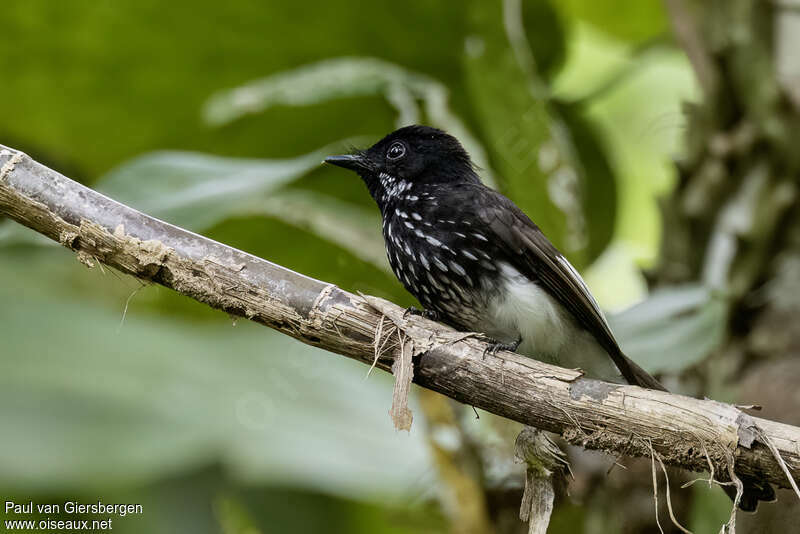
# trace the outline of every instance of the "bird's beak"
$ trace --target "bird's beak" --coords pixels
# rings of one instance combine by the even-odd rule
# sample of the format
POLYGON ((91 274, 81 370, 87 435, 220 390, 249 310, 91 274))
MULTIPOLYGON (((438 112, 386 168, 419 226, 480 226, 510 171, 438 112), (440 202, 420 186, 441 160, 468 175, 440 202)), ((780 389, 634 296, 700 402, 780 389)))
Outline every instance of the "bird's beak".
POLYGON ((370 170, 370 165, 366 158, 360 154, 356 154, 352 155, 336 155, 327 157, 323 162, 352 170, 357 172, 361 170, 370 170))

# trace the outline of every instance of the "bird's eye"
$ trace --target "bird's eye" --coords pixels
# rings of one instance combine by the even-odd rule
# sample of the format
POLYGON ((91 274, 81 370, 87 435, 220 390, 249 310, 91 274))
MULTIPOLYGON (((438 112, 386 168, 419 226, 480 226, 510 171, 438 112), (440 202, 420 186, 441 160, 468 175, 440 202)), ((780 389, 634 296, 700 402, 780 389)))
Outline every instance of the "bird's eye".
POLYGON ((387 158, 391 160, 396 160, 404 156, 406 152, 406 148, 403 144, 399 142, 394 142, 389 148, 387 152, 387 158))

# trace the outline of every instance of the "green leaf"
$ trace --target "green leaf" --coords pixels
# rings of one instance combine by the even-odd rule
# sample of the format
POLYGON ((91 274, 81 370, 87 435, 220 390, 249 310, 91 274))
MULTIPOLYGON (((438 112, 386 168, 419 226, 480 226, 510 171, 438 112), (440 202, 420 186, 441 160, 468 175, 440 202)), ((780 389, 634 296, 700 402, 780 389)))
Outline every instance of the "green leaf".
POLYGON ((562 65, 566 54, 565 32, 561 18, 550 0, 527 0, 522 2, 521 8, 522 12, 522 23, 524 27, 526 37, 536 62, 537 70, 543 78, 548 78, 557 72, 562 65))
MULTIPOLYGON (((526 213, 530 214, 551 240, 579 266, 587 263, 588 232, 582 197, 587 192, 583 190, 587 172, 574 145, 569 127, 549 100, 548 91, 536 68, 537 58, 533 57, 524 29, 517 23, 521 14, 514 11, 522 5, 517 2, 486 2, 475 0, 468 3, 472 33, 466 41, 465 65, 466 81, 483 136, 487 141, 494 166, 503 179, 502 188, 526 213)), ((553 38, 561 38, 556 31, 553 38)))
POLYGON ((458 55, 463 36, 463 13, 459 3, 405 2, 402 9, 388 2, 276 2, 270 3, 199 1, 186 5, 147 0, 103 6, 93 2, 3 2, 4 31, 0 33, 0 64, 4 73, 14 71, 14 76, 5 76, 0 91, 3 102, 16 102, 5 111, 2 130, 3 143, 19 148, 70 176, 92 181, 115 165, 138 154, 163 147, 250 156, 298 154, 342 136, 343 119, 350 114, 359 114, 353 121, 360 132, 386 130, 392 124, 381 101, 360 101, 337 106, 320 106, 300 112, 272 114, 233 128, 208 129, 198 121, 198 108, 209 95, 223 88, 324 57, 368 54, 392 59, 422 72, 434 73, 449 85, 459 82, 458 55), (300 7, 315 17, 298 16, 300 7), (22 50, 28 61, 18 61, 22 50))
POLYGON ((609 316, 609 321, 624 352, 650 372, 678 373, 700 362, 714 350, 724 340, 728 308, 727 301, 707 288, 699 285, 686 285, 657 290, 642 302, 622 312, 609 316))
POLYGON ((596 129, 615 174, 618 202, 614 239, 628 248, 638 262, 653 262, 658 253, 657 246, 661 229, 656 200, 670 190, 675 179, 674 154, 682 149, 685 120, 681 111, 682 102, 697 100, 697 89, 689 63, 682 52, 660 45, 637 48, 603 34, 585 24, 580 24, 572 34, 570 59, 555 82, 555 92, 560 99, 573 101, 582 105, 583 114, 596 129))
POLYGON ((589 0, 562 0, 553 3, 566 19, 588 22, 597 28, 621 40, 635 42, 640 42, 668 31, 668 23, 663 4, 660 0, 617 0, 613 4, 589 0))
POLYGON ((371 210, 335 199, 323 194, 303 190, 289 189, 271 195, 249 213, 268 215, 312 233, 348 251, 358 258, 390 273, 389 265, 385 255, 380 216, 377 210, 371 210))
POLYGON ((359 58, 335 58, 281 72, 246 84, 236 88, 219 92, 211 97, 204 107, 204 117, 209 124, 216 125, 227 124, 245 115, 259 113, 275 105, 294 106, 306 106, 341 98, 364 96, 385 96, 398 113, 398 123, 405 124, 419 121, 420 111, 416 99, 444 89, 439 83, 428 77, 379 59, 363 57, 359 58))
POLYGON ((554 102, 553 104, 569 129, 577 157, 581 163, 583 172, 579 174, 581 190, 580 200, 586 221, 585 232, 587 237, 586 250, 587 261, 593 261, 607 248, 614 234, 618 202, 616 177, 607 156, 608 150, 597 127, 591 119, 586 116, 585 109, 577 105, 554 102))
POLYGON ((229 158, 189 152, 157 152, 138 157, 122 165, 101 178, 95 186, 99 191, 120 202, 177 225, 199 231, 238 213, 256 200, 306 174, 320 165, 325 156, 332 153, 332 147, 327 147, 293 159, 273 160, 229 158))
POLYGON ((432 78, 380 59, 367 57, 341 57, 310 64, 269 76, 213 95, 204 106, 204 117, 210 125, 223 125, 247 115, 261 112, 275 106, 308 106, 337 99, 370 96, 382 96, 397 112, 396 127, 421 122, 422 113, 418 101, 422 102, 425 114, 430 124, 445 130, 459 139, 479 166, 484 169, 483 180, 490 186, 495 185, 485 150, 449 106, 449 92, 446 86, 432 78))

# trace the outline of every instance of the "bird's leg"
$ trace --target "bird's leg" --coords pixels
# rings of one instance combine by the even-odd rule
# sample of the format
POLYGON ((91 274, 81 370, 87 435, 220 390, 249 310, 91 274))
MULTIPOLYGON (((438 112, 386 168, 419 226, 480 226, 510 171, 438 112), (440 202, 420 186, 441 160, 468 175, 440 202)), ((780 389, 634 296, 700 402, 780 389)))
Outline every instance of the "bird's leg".
POLYGON ((486 349, 484 350, 483 354, 484 358, 487 353, 494 355, 501 350, 504 350, 512 352, 516 352, 517 348, 518 348, 522 341, 522 335, 514 342, 510 343, 504 343, 490 338, 490 342, 486 349))
POLYGON ((416 315, 421 316, 434 321, 439 321, 440 317, 439 313, 434 310, 428 309, 421 309, 411 306, 406 309, 404 316, 409 315, 416 315))

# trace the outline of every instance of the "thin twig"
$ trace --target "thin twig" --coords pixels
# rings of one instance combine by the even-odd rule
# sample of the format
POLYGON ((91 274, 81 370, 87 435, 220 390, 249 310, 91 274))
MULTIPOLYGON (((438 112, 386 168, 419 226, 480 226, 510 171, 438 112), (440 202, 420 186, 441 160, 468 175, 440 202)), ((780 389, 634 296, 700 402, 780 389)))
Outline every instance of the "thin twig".
POLYGON ((655 454, 654 450, 652 446, 652 441, 648 439, 649 449, 650 447, 651 465, 652 480, 653 490, 653 494, 655 517, 656 523, 661 534, 665 534, 659 520, 658 497, 658 492, 657 473, 655 465, 655 454))
POLYGON ((734 468, 734 460, 733 456, 729 454, 726 461, 728 472, 732 482, 736 488, 736 492, 730 516, 728 522, 723 527, 723 531, 729 534, 735 534, 736 524, 736 517, 740 502, 744 492, 744 486, 740 478, 736 474, 734 468))
POLYGON ((606 472, 606 476, 610 475, 616 465, 624 469, 629 469, 624 465, 618 462, 623 456, 627 455, 631 447, 633 440, 633 434, 631 434, 628 439, 625 449, 621 451, 617 456, 616 454, 614 461, 606 472))
POLYGON ((383 329, 383 325, 386 317, 382 315, 377 325, 376 330, 374 337, 374 359, 365 376, 365 380, 369 377, 372 371, 375 367, 380 357, 379 342, 381 339, 383 329))
POLYGON ((760 428, 756 427, 756 432, 760 440, 767 446, 785 474, 792 488, 800 500, 800 490, 789 470, 779 451, 770 438, 760 428))
POLYGON ((666 467, 663 462, 660 456, 656 452, 655 454, 656 458, 658 461, 665 477, 666 491, 666 498, 667 506, 670 518, 673 524, 679 529, 686 534, 693 534, 692 532, 685 528, 679 523, 674 514, 671 502, 671 494, 670 487, 669 478, 666 467))
POLYGON ((140 282, 140 286, 134 289, 131 293, 126 300, 121 319, 119 324, 117 328, 117 333, 120 333, 124 323, 130 303, 133 297, 144 287, 146 287, 146 284, 140 282))

